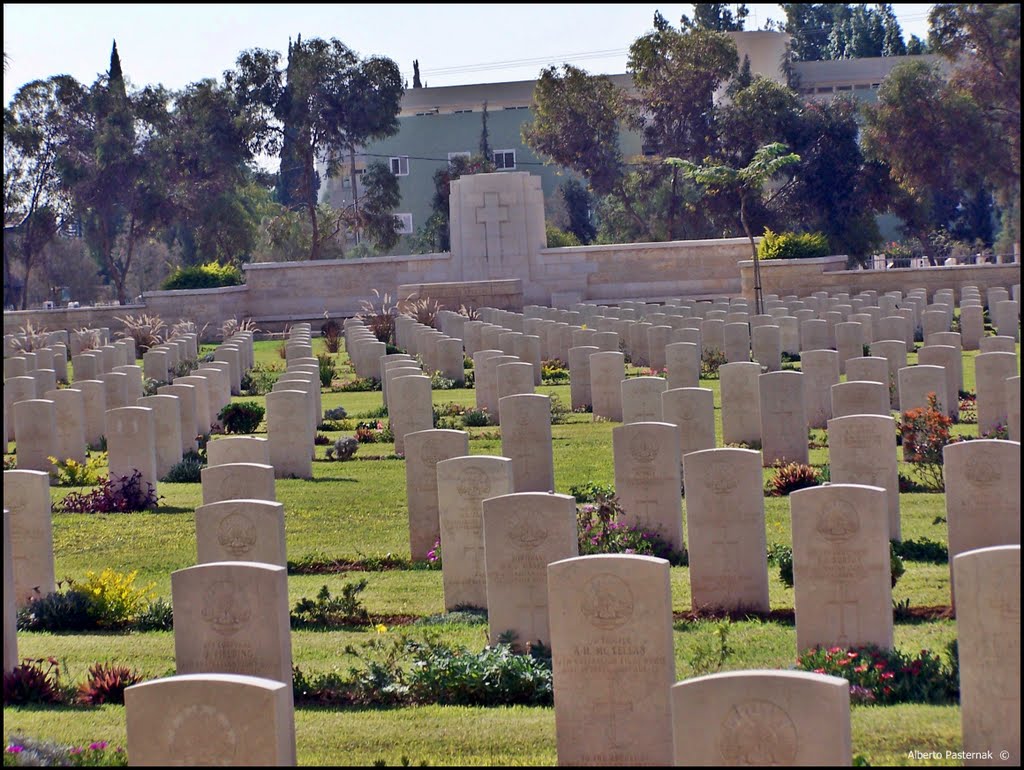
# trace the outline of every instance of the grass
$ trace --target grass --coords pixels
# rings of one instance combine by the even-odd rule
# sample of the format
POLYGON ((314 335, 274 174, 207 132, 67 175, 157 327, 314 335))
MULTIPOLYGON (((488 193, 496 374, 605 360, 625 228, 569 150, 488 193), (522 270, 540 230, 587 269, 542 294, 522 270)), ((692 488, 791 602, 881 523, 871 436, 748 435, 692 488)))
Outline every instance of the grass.
MULTIPOLYGON (((390 764, 427 762, 432 765, 556 765, 553 709, 547 708, 473 708, 428 706, 414 708, 341 711, 302 707, 296 713, 299 763, 310 764, 390 764)), ((354 461, 343 463, 324 460, 325 447, 318 447, 313 481, 278 480, 277 499, 285 505, 288 557, 363 560, 389 555, 409 558, 404 461, 392 455, 392 444, 361 444, 354 461)), ((154 582, 154 593, 170 599, 170 573, 195 563, 194 509, 202 501, 199 484, 160 484, 161 504, 154 512, 116 515, 53 514, 56 575, 81 580, 87 571, 111 567, 120 571, 139 570, 138 583, 154 582)), ((676 620, 674 630, 676 679, 705 673, 718 643, 718 627, 728 623, 730 652, 720 669, 790 668, 797 654, 793 622, 751 618, 740 620, 676 620)), ((853 749, 874 764, 944 764, 945 760, 910 760, 907 752, 960 749, 960 718, 957 706, 887 706, 853 708, 853 749)), ((81 682, 90 663, 102 660, 130 664, 151 677, 169 674, 174 666, 173 635, 167 631, 138 634, 18 634, 22 657, 58 657, 65 678, 81 682)), ((370 583, 360 597, 372 616, 427 616, 444 611, 441 572, 417 569, 289 577, 289 602, 314 595, 325 583, 336 596, 344 583, 365 576, 370 583)), ((100 739, 125 745, 124 707, 106 706, 98 708, 4 708, 4 736, 20 733, 81 745, 100 739)), ((588 481, 614 484, 610 434, 616 423, 592 422, 589 414, 570 414, 566 423, 552 426, 557 493, 588 481)), ((348 644, 358 645, 379 633, 373 630, 292 631, 293 661, 307 672, 345 671, 356 660, 342 652, 348 644)), ((949 566, 909 561, 892 597, 917 607, 949 604, 949 566)), ((900 495, 903 538, 946 541, 944 498, 940 493, 900 495)), ((895 646, 906 651, 941 650, 956 636, 955 620, 895 622, 895 646)), ((341 406, 355 419, 381 406, 380 392, 323 392, 323 409, 341 406)), ((767 543, 790 544, 789 498, 765 498, 767 543)), ((445 638, 477 650, 486 643, 487 625, 454 623, 444 626, 445 638)), ((690 610, 689 573, 685 566, 670 569, 673 611, 682 615, 690 610)), ((472 454, 500 454, 499 428, 470 428, 472 454)), ((771 608, 792 609, 793 593, 769 566, 771 608)), ((434 391, 434 403, 475 404, 474 390, 434 391)), ((276 341, 256 342, 256 362, 281 365, 276 341)), ((718 380, 703 380, 715 396, 717 440, 721 447, 720 393, 718 380)), ((569 385, 539 386, 536 391, 569 401, 569 385)), ((965 388, 973 389, 973 352, 964 353, 965 388)), ((340 352, 338 383, 355 378, 344 354, 340 352)), ((391 626, 384 633, 424 633, 422 626, 391 626)), ((827 463, 827 448, 811 449, 811 464, 827 463)), ((974 425, 957 425, 955 432, 972 433, 974 425)), ((314 353, 324 352, 322 339, 314 339, 314 353)), ((70 490, 53 488, 55 501, 70 490)), ((326 432, 333 439, 352 432, 326 432)), ((262 403, 263 397, 235 397, 262 403)))

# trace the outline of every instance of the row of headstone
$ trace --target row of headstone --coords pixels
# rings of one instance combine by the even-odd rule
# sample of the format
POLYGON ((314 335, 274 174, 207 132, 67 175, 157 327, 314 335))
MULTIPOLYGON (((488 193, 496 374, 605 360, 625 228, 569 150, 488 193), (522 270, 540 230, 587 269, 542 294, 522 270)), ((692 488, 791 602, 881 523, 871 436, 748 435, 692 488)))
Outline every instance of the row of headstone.
POLYGON ((292 325, 285 343, 286 369, 266 397, 266 419, 269 460, 275 478, 312 478, 312 461, 315 454, 314 440, 321 416, 321 386, 319 362, 313 353, 310 323, 292 325))
MULTIPOLYGON (((548 564, 547 571, 558 762, 563 765, 693 765, 784 764, 794 766, 842 765, 851 763, 850 686, 846 679, 808 672, 758 670, 729 672, 675 682, 669 563, 646 556, 603 555, 570 558, 548 564)), ((884 504, 879 488, 839 485, 798 491, 793 497, 794 549, 798 646, 870 643, 893 639, 884 504)), ((1020 730, 1019 707, 1019 544, 970 551, 955 557, 957 589, 962 598, 958 633, 964 750, 983 756, 995 746, 1006 747, 1001 759, 1019 762, 1020 730)))

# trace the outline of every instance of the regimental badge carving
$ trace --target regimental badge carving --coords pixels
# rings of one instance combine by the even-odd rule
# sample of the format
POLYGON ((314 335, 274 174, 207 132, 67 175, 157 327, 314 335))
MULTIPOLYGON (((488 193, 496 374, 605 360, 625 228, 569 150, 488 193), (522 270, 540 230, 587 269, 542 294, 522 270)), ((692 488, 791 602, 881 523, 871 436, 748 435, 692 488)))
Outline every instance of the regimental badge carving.
POLYGON ((179 711, 168 727, 167 746, 176 759, 171 763, 183 766, 224 766, 234 764, 238 739, 230 721, 224 713, 214 707, 206 705, 191 705, 179 711))
POLYGON ((850 503, 836 499, 823 511, 818 516, 816 531, 826 540, 833 543, 845 542, 855 535, 860 529, 859 517, 855 508, 850 503))
POLYGON ((429 471, 434 471, 437 463, 441 458, 441 454, 437 445, 437 441, 432 438, 428 438, 422 442, 419 454, 421 464, 429 471))
POLYGON ((458 492, 464 497, 472 499, 482 499, 487 496, 491 489, 491 483, 486 472, 478 468, 470 467, 462 470, 458 476, 457 485, 458 492))
POLYGON ((1001 475, 998 468, 998 460, 995 454, 991 452, 986 448, 971 448, 975 450, 967 456, 964 472, 967 480, 976 485, 989 485, 998 480, 1001 475))
POLYGON ((217 530, 217 540, 222 549, 235 557, 240 557, 249 553, 257 541, 256 527, 248 517, 240 513, 232 513, 222 519, 217 530))
POLYGON ((728 494, 734 491, 738 485, 738 477, 734 470, 729 464, 721 463, 713 463, 708 474, 710 487, 717 494, 728 494))
POLYGON ((247 625, 252 615, 252 610, 244 594, 232 582, 224 580, 213 583, 208 589, 204 597, 201 617, 216 633, 226 636, 232 636, 247 625))
POLYGON ((642 463, 648 463, 653 461, 657 457, 659 450, 657 442, 654 438, 648 435, 645 430, 633 436, 629 442, 629 451, 632 458, 636 461, 642 463))
POLYGON ((634 613, 634 597, 628 584, 617 576, 607 573, 602 573, 590 579, 583 588, 581 600, 581 612, 589 623, 596 628, 606 630, 617 628, 629 622, 634 613))
POLYGON ((535 549, 547 540, 549 531, 540 517, 531 515, 526 512, 519 511, 511 514, 508 532, 510 541, 516 546, 523 549, 535 549))
POLYGON ((797 754, 797 734, 795 726, 785 710, 769 701, 755 699, 739 703, 731 709, 722 723, 718 751, 727 764, 734 765, 778 766, 794 764, 797 754))

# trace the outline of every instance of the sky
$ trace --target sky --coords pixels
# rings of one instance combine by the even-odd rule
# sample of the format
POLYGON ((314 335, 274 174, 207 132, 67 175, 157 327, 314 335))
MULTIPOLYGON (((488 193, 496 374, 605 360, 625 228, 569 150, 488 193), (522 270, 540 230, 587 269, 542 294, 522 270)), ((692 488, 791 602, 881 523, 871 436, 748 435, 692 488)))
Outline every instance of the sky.
MULTIPOLYGON (((636 38, 650 30, 656 9, 675 25, 683 13, 692 15, 692 4, 622 4, 347 4, 45 4, 5 3, 4 8, 4 51, 8 57, 4 74, 4 103, 8 105, 19 87, 33 80, 67 73, 87 85, 108 68, 112 41, 116 40, 124 74, 135 88, 158 83, 175 90, 202 79, 221 76, 245 49, 264 48, 286 53, 290 37, 337 38, 362 57, 381 54, 394 60, 411 86, 414 59, 418 61, 425 86, 445 86, 535 79, 544 66, 570 63, 594 74, 625 73, 628 47, 636 38)), ((906 36, 927 37, 929 4, 896 4, 892 5, 906 36)), ((784 20, 782 10, 775 4, 748 4, 747 30, 762 28, 767 19, 784 20)))

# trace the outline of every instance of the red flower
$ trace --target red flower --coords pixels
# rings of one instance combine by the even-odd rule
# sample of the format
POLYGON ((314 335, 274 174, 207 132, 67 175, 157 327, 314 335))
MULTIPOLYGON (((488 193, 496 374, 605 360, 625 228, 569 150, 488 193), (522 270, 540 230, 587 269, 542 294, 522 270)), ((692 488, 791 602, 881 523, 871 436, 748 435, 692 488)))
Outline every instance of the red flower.
POLYGON ((894 673, 890 672, 885 672, 881 674, 881 678, 884 680, 889 680, 894 678, 894 673))
POLYGON ((821 674, 825 674, 826 672, 824 668, 818 668, 813 671, 815 673, 821 674))
POLYGON ((877 670, 884 670, 886 666, 884 662, 880 662, 882 663, 875 663, 874 668, 877 670))
POLYGON ((847 658, 841 658, 836 661, 836 664, 840 666, 844 666, 848 664, 851 660, 847 658))
POLYGON ((850 651, 846 654, 850 659, 854 659, 858 657, 858 653, 854 651, 850 651))

